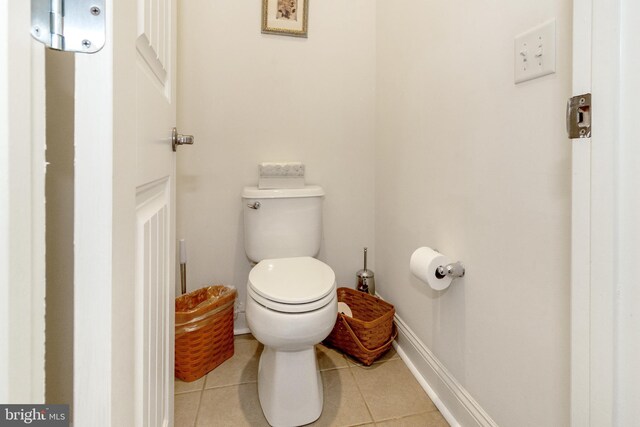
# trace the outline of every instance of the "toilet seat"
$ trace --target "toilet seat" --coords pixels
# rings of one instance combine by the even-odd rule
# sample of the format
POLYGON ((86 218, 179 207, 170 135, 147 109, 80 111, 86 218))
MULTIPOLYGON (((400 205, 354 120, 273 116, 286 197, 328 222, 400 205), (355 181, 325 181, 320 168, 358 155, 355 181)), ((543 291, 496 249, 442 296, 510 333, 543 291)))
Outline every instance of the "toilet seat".
POLYGON ((254 267, 249 274, 248 291, 249 296, 263 306, 276 311, 288 313, 298 313, 316 310, 325 306, 332 300, 336 288, 335 275, 332 269, 322 262, 310 257, 298 257, 263 260, 254 267))
POLYGON ((258 294, 250 287, 248 289, 248 295, 259 304, 271 310, 284 313, 303 313, 317 310, 324 307, 332 301, 334 297, 333 293, 330 293, 322 299, 309 303, 301 304, 292 304, 280 303, 263 297, 258 294))

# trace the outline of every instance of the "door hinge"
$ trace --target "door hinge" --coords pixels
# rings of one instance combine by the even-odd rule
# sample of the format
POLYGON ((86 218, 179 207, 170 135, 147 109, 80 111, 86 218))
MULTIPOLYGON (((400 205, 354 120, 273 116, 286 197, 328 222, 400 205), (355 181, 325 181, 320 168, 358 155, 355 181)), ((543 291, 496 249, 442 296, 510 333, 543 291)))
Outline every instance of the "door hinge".
POLYGON ((63 51, 86 53, 96 53, 105 45, 105 0, 31 0, 31 33, 34 38, 50 48, 63 51))
POLYGON ((566 125, 568 137, 572 139, 581 138, 591 138, 591 93, 570 97, 567 103, 566 120, 566 125))

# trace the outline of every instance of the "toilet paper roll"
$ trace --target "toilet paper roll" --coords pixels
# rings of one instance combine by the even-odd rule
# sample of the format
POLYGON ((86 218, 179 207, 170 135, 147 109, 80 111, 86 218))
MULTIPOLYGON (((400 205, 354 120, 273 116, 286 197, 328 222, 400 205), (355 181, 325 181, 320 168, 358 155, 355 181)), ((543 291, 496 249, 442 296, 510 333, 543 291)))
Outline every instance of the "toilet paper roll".
POLYGON ((451 262, 447 257, 436 251, 428 247, 421 247, 414 251, 410 260, 410 270, 412 274, 422 281, 429 285, 432 289, 440 291, 445 289, 450 285, 452 278, 448 276, 440 278, 436 275, 436 269, 440 266, 445 266, 451 262))
POLYGON ((343 314, 349 317, 353 317, 352 312, 352 311, 348 305, 346 303, 342 302, 338 302, 338 312, 343 314))

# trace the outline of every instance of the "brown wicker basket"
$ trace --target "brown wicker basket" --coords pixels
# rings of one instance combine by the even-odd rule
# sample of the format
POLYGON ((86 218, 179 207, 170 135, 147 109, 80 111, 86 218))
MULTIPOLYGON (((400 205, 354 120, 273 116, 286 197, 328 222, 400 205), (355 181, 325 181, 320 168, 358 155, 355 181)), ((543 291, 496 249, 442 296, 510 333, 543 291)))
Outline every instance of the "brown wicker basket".
POLYGON ((214 285, 175 298, 175 376, 184 381, 189 382, 197 380, 234 355, 234 338, 233 329, 234 315, 235 289, 219 285, 214 285))
POLYGON ((395 310, 394 306, 380 299, 365 293, 348 288, 341 287, 337 289, 338 301, 346 303, 351 309, 353 317, 346 316, 342 313, 338 313, 336 324, 329 336, 325 339, 324 343, 339 349, 357 359, 367 366, 371 364, 390 348, 397 335, 397 331, 393 321, 395 310))

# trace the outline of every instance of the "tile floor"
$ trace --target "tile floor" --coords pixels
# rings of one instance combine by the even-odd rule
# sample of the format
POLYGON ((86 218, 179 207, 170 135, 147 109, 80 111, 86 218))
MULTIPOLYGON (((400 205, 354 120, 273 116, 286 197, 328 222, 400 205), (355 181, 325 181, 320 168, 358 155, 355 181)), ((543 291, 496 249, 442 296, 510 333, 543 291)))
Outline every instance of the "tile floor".
MULTIPOLYGON (((330 348, 318 344, 316 348, 324 386, 324 408, 321 417, 312 426, 406 426, 444 427, 448 424, 393 349, 370 367, 366 367, 330 348)), ((235 337, 235 355, 204 377, 189 384, 176 379, 175 388, 175 427, 234 426, 269 426, 262 413, 258 398, 256 382, 259 356, 263 346, 249 334, 235 337)))

